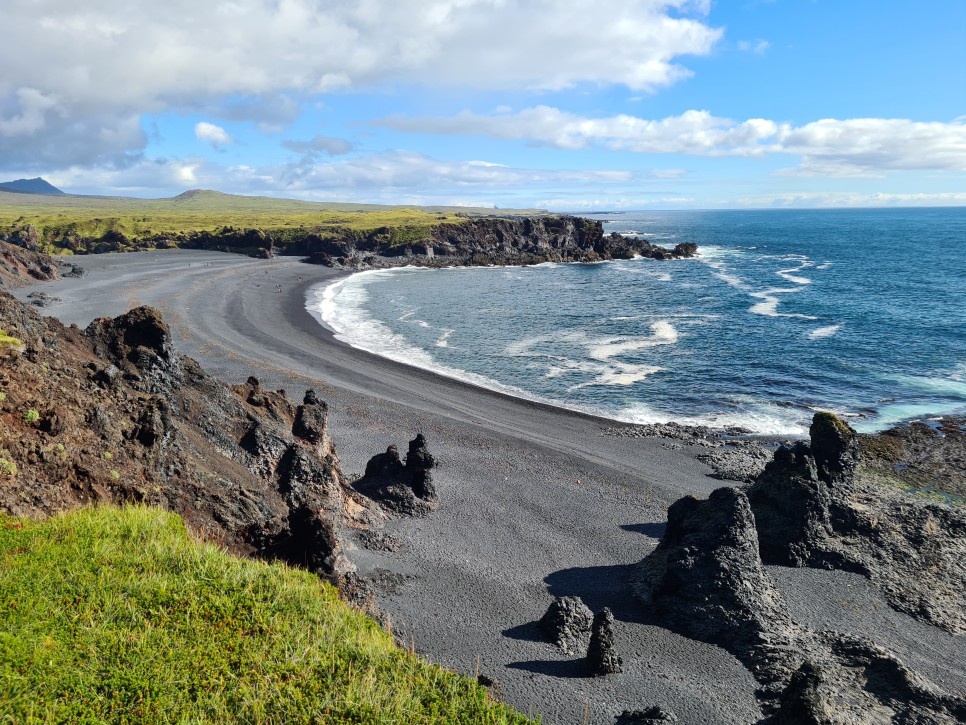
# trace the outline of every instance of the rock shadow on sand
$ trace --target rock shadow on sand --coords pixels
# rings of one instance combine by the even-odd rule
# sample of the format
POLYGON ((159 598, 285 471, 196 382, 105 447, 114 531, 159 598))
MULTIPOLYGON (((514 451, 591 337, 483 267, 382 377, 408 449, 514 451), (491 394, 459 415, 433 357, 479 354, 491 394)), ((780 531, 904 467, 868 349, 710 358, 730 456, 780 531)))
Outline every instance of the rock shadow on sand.
POLYGON ((542 675, 566 679, 586 678, 590 676, 587 667, 586 659, 582 657, 577 659, 565 660, 534 660, 509 663, 505 666, 510 669, 522 670, 542 675))
POLYGON ((663 537, 666 527, 666 522, 655 522, 651 523, 628 524, 619 526, 621 529, 633 533, 638 533, 658 541, 663 537))

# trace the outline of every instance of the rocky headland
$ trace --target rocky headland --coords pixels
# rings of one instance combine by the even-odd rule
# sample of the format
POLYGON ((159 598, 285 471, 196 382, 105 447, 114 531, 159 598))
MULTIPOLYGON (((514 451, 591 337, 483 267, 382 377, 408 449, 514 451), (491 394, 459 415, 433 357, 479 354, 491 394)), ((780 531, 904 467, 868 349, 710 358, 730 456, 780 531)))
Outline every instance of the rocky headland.
POLYGON ((145 233, 135 238, 113 228, 96 237, 85 236, 66 228, 45 236, 31 224, 15 225, 0 237, 1 242, 36 253, 49 244, 77 255, 173 248, 225 251, 260 257, 279 255, 305 257, 308 262, 349 270, 359 270, 410 265, 431 267, 535 264, 545 262, 594 262, 640 256, 659 260, 692 257, 697 253, 697 245, 683 242, 670 249, 614 233, 605 235, 601 222, 577 217, 548 215, 520 218, 477 218, 458 223, 438 223, 426 227, 384 226, 363 230, 348 228, 267 230, 226 226, 216 231, 187 231, 163 233, 145 233))
POLYGON ((691 257, 698 253, 696 244, 683 243, 669 249, 615 233, 605 236, 601 222, 577 217, 556 217, 548 216, 520 219, 478 219, 459 224, 445 224, 434 227, 428 239, 408 242, 394 239, 391 233, 379 232, 367 236, 357 235, 339 238, 305 240, 304 246, 297 245, 298 252, 307 254, 309 262, 353 270, 394 267, 408 265, 427 267, 505 265, 525 265, 546 262, 596 262, 617 259, 630 259, 638 256, 661 260, 691 257))

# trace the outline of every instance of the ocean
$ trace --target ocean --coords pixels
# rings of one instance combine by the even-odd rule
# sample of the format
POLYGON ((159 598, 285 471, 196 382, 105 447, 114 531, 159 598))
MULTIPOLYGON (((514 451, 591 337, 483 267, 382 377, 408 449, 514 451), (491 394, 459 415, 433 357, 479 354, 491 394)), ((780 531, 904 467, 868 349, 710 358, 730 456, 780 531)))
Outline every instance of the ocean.
POLYGON ((833 410, 863 432, 879 431, 902 421, 966 412, 966 208, 908 209, 628 212, 583 215, 603 221, 605 231, 638 236, 669 247, 683 241, 699 244, 699 258, 669 261, 641 259, 590 264, 545 264, 528 267, 458 268, 435 270, 408 268, 355 274, 310 294, 309 307, 347 344, 396 360, 514 395, 632 423, 675 422, 783 436, 805 435, 813 410, 833 410))

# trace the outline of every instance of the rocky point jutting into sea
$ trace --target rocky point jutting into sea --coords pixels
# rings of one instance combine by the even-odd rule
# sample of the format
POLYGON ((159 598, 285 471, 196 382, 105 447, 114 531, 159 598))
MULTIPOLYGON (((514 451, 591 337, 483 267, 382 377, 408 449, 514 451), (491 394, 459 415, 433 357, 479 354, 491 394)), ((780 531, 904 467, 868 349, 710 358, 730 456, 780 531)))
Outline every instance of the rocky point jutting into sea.
MULTIPOLYGON (((0 505, 9 512, 39 516, 90 503, 137 501, 176 510, 197 530, 242 554, 285 559, 339 583, 344 595, 388 620, 404 645, 473 676, 520 710, 544 713, 546 722, 955 723, 966 718, 964 657, 966 522, 962 507, 941 496, 963 481, 963 420, 863 437, 829 413, 814 416, 808 441, 782 446, 699 429, 626 426, 498 395, 358 352, 322 335, 304 306, 307 289, 337 276, 330 268, 202 252, 173 251, 79 258, 76 276, 0 295, 0 328, 16 342, 1 347, 0 455, 10 464, 0 483, 0 505), (33 301, 64 321, 44 318, 19 300, 33 301)), ((35 279, 56 274, 57 264, 43 258, 7 268, 35 279)), ((348 266, 374 263, 347 249, 348 266)))

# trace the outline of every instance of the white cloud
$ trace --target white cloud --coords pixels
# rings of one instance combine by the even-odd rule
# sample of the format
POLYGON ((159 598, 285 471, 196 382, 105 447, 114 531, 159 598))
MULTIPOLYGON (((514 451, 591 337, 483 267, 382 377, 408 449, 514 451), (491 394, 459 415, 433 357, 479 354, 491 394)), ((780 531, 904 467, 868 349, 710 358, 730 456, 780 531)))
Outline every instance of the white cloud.
POLYGON ((906 119, 823 119, 799 127, 755 117, 741 122, 715 116, 704 110, 690 110, 680 115, 653 120, 627 115, 596 118, 580 116, 547 106, 536 106, 511 114, 488 115, 465 112, 452 117, 414 118, 391 116, 376 123, 396 130, 442 134, 487 136, 507 140, 523 140, 564 149, 581 149, 597 145, 616 151, 647 153, 673 153, 707 156, 752 157, 778 153, 801 156, 801 174, 846 176, 865 175, 893 170, 966 170, 966 122, 960 119, 950 122, 917 122, 906 119))
POLYGON ((365 0, 333 3, 320 0, 233 0, 229 2, 102 0, 95 4, 52 0, 5 0, 0 32, 0 161, 12 165, 8 153, 60 156, 63 167, 97 158, 112 161, 144 149, 144 135, 130 134, 130 118, 171 110, 234 120, 244 116, 264 125, 264 130, 278 130, 297 116, 299 103, 312 96, 343 89, 379 89, 390 83, 445 85, 462 89, 547 90, 570 88, 578 84, 619 85, 650 92, 691 74, 678 60, 679 56, 708 54, 723 32, 705 24, 708 3, 689 0, 528 0, 365 0), (93 133, 105 130, 107 140, 79 150, 73 125, 93 133))
POLYGON ((217 125, 207 122, 200 122, 196 124, 194 129, 195 135, 198 139, 209 143, 216 148, 220 148, 233 142, 232 138, 225 129, 217 125))
POLYGON ((768 40, 760 40, 755 41, 743 40, 737 42, 737 50, 744 52, 751 52, 762 56, 768 48, 772 46, 768 40))

